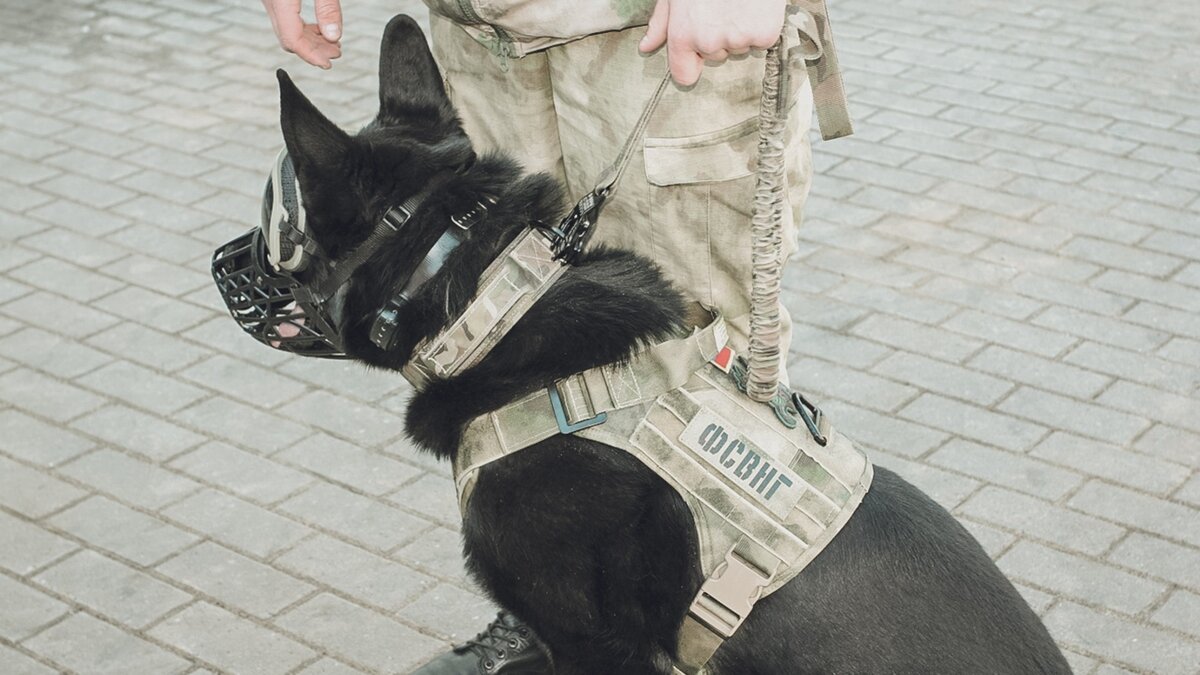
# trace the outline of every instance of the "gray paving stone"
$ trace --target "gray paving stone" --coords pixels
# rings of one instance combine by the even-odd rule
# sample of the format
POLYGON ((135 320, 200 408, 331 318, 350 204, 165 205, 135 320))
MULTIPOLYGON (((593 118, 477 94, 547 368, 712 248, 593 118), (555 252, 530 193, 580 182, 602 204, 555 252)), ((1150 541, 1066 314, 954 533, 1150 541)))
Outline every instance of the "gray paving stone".
POLYGON ((213 312, 181 301, 177 299, 141 288, 130 286, 103 298, 95 303, 96 307, 116 316, 132 321, 144 324, 169 333, 180 333, 211 316, 213 312))
POLYGON ((852 402, 882 412, 893 411, 912 399, 919 393, 917 389, 886 379, 818 359, 805 357, 798 359, 789 365, 788 371, 791 381, 804 384, 805 393, 813 393, 818 397, 829 396, 852 402))
POLYGON ((172 415, 173 419, 236 444, 255 449, 259 452, 270 453, 288 447, 311 432, 301 425, 249 406, 219 397, 214 397, 172 415))
POLYGON ((898 412, 901 417, 1008 450, 1024 451, 1045 435, 1046 429, 1038 425, 1026 422, 1013 417, 949 399, 933 394, 925 393, 898 412))
POLYGON ((326 392, 313 391, 282 406, 280 412, 294 419, 309 423, 333 434, 367 445, 380 444, 402 433, 403 425, 401 418, 326 392))
POLYGON ((389 500, 409 510, 415 511, 428 518, 449 526, 459 527, 462 521, 456 492, 453 488, 453 482, 441 475, 425 474, 388 496, 389 500))
POLYGON ((234 607, 261 618, 268 618, 314 591, 311 585, 211 542, 203 542, 198 546, 191 548, 159 565, 157 571, 208 596, 229 607, 234 607))
POLYGON ((191 666, 186 660, 151 643, 84 613, 77 613, 26 642, 25 646, 73 671, 92 673, 99 675, 124 675, 134 672, 151 672, 166 675, 185 672, 191 666))
POLYGON ((116 362, 77 379, 81 384, 157 414, 167 414, 185 407, 206 396, 208 392, 180 382, 175 378, 164 376, 140 366, 124 362, 116 362))
POLYGON ((27 324, 36 326, 52 332, 75 338, 81 338, 103 329, 117 322, 117 318, 111 315, 55 295, 39 291, 22 297, 0 306, 0 312, 27 324), (70 317, 70 321, 64 321, 63 317, 70 317))
POLYGON ((1194 546, 1200 546, 1200 510, 1160 500, 1122 488, 1094 481, 1086 485, 1067 502, 1073 508, 1169 538, 1186 542, 1194 546))
POLYGON ((163 371, 173 371, 191 364, 210 354, 207 350, 174 336, 134 323, 121 323, 87 338, 88 344, 108 352, 117 357, 135 362, 153 369, 163 371))
POLYGON ((111 361, 111 357, 69 339, 35 328, 27 328, 0 339, 0 351, 28 366, 58 377, 70 379, 95 369, 111 361))
POLYGON ((1131 412, 1150 419, 1182 427, 1189 430, 1200 432, 1200 399, 1152 389, 1144 386, 1122 381, 1118 381, 1098 398, 1099 402, 1117 409, 1131 412))
POLYGON ((897 352, 872 367, 873 371, 897 381, 931 391, 985 405, 994 403, 1013 387, 1011 383, 967 369, 906 352, 897 352))
POLYGON ((854 326, 851 332, 856 335, 915 353, 920 353, 951 362, 960 362, 981 348, 983 343, 973 339, 945 333, 930 327, 903 319, 878 315, 874 315, 854 326))
POLYGON ((1076 338, 1057 332, 1037 328, 1024 323, 1014 321, 972 310, 967 310, 953 317, 943 324, 948 329, 986 341, 1047 357, 1053 357, 1061 353, 1075 342, 1076 338))
POLYGON ((205 533, 213 539, 261 558, 267 558, 293 545, 310 534, 309 529, 272 512, 231 496, 209 489, 205 489, 163 511, 164 515, 191 528, 205 533))
POLYGON ((83 497, 86 493, 66 483, 0 456, 0 504, 31 518, 38 518, 58 510, 64 506, 83 497))
POLYGON ((53 379, 23 368, 17 368, 0 376, 0 399, 20 408, 24 409, 57 422, 64 422, 90 411, 102 405, 103 399, 82 389, 53 379))
POLYGON ((175 527, 100 496, 90 498, 51 518, 49 524, 86 541, 91 545, 106 550, 140 565, 147 566, 193 543, 196 537, 175 527))
POLYGON ((1153 620, 1158 623, 1195 636, 1200 636, 1200 624, 1195 620, 1200 614, 1200 595, 1188 591, 1178 590, 1153 614, 1153 620))
POLYGON ((292 610, 275 620, 279 626, 319 645, 337 657, 375 671, 404 672, 445 648, 441 643, 420 634, 389 618, 327 594, 323 594, 292 610))
POLYGON ((1195 549, 1183 546, 1146 534, 1135 532, 1117 546, 1107 557, 1111 561, 1152 576, 1195 589, 1200 589, 1200 567, 1195 565, 1195 549))
POLYGON ((1200 646, 1175 639, 1170 634, 1117 617, 1101 613, 1071 602, 1062 602, 1050 610, 1044 619, 1051 633, 1058 639, 1120 663, 1127 663, 1138 668, 1166 675, 1191 673, 1195 663, 1200 662, 1200 646))
POLYGON ((1200 365, 1189 367, 1147 355, 1085 341, 1064 357, 1066 361, 1125 379, 1181 394, 1191 393, 1200 383, 1200 365))
POLYGON ((2 410, 0 414, 0 428, 4 429, 4 434, 0 436, 0 450, 27 462, 49 467, 58 465, 95 446, 92 442, 73 433, 45 423, 15 410, 2 410))
POLYGON ((440 584, 428 591, 400 612, 401 617, 428 627, 437 633, 455 642, 462 642, 475 636, 489 621, 493 620, 498 609, 493 602, 477 594, 466 591, 456 586, 445 584, 440 584))
POLYGON ((395 553, 394 557, 408 565, 413 566, 439 578, 452 580, 461 583, 470 583, 463 559, 461 535, 458 531, 442 527, 435 527, 408 544, 395 553))
POLYGON ((103 448, 80 458, 60 468, 59 473, 111 495, 127 503, 153 510, 175 501, 199 488, 199 484, 187 478, 154 465, 107 448, 103 448))
POLYGON ((828 360, 852 367, 866 367, 880 359, 892 350, 867 341, 836 333, 818 327, 802 324, 793 324, 793 344, 798 346, 791 351, 796 354, 819 355, 828 360))
POLYGON ((1151 424, 1147 421, 1135 416, 1027 387, 1021 387, 998 406, 999 410, 1039 422, 1050 427, 1071 431, 1082 435, 1117 444, 1129 443, 1151 424))
POLYGON ((86 303, 117 290, 124 284, 110 277, 92 272, 63 261, 48 257, 44 257, 20 268, 8 272, 11 276, 28 284, 63 295, 77 301, 86 303))
POLYGON ((1072 334, 1098 342, 1113 345, 1140 352, 1148 352, 1164 343, 1169 336, 1137 326, 1132 326, 1125 322, 1064 307, 1053 307, 1034 318, 1033 322, 1040 326, 1072 334))
POLYGON ((1102 564, 1074 555, 1057 551, 1038 544, 1023 541, 1018 543, 998 560, 998 565, 1005 574, 1053 591, 1057 595, 1071 597, 1093 604, 1098 604, 1128 614, 1135 614, 1153 604, 1168 589, 1164 584, 1147 580, 1102 564))
POLYGON ((1015 278, 1010 284, 1013 290, 1024 295, 1044 301, 1057 303, 1105 315, 1116 315, 1135 302, 1133 299, 1098 290, 1093 288, 1034 274, 1024 273, 1015 278))
POLYGON ((1134 442, 1134 446, 1137 450, 1171 460, 1195 468, 1200 468, 1200 454, 1195 452, 1195 448, 1200 446, 1200 434, 1195 433, 1160 424, 1156 424, 1134 442))
POLYGON ((19 575, 25 575, 69 553, 77 548, 75 544, 34 524, 0 511, 0 567, 7 569, 19 575))
POLYGON ((300 396, 306 389, 304 385, 292 379, 280 376, 272 371, 218 354, 181 372, 182 377, 220 392, 259 407, 271 408, 300 396))
POLYGON ((1089 399, 1109 385, 1111 378, 1086 370, 1003 347, 992 345, 975 355, 966 363, 969 367, 999 376, 1010 381, 1015 381, 1082 399, 1089 399))
POLYGON ((410 539, 431 526, 429 522, 413 516, 393 507, 333 485, 320 483, 293 497, 279 505, 278 509, 306 522, 340 534, 373 549, 389 550, 410 539))
POLYGON ((1004 242, 996 242, 976 254, 980 258, 1028 273, 1039 274, 1076 283, 1083 281, 1097 274, 1101 268, 1095 265, 1067 259, 1060 255, 1031 249, 1004 242))
POLYGON ((73 428, 101 439, 110 444, 157 461, 168 459, 201 442, 204 437, 153 416, 119 405, 107 406, 70 423, 73 428))
POLYGON ((69 607, 47 595, 6 576, 0 575, 0 594, 5 600, 0 606, 0 638, 16 642, 24 639, 42 627, 68 613, 69 607))
POLYGON ((928 457, 932 463, 970 475, 978 479, 995 483, 1051 501, 1056 501, 1076 488, 1083 480, 1080 475, 1022 456, 1014 455, 962 439, 954 439, 928 457))
POLYGON ((1063 466, 1086 467, 1088 472, 1114 482, 1153 493, 1167 493, 1181 484, 1191 472, 1183 466, 1130 451, 1122 447, 1076 436, 1065 432, 1056 431, 1031 450, 1030 454, 1063 466))
POLYGON ((200 602, 170 617, 150 630, 151 636, 211 663, 226 671, 270 675, 287 673, 316 655, 314 651, 295 641, 208 603, 200 602))
MULTIPOLYGON (((423 592, 437 584, 436 580, 409 567, 323 535, 319 535, 302 543, 278 558, 273 564, 298 574, 310 578, 348 595, 362 603, 388 611, 394 611, 404 606, 423 592)), ((422 548, 426 539, 424 535, 413 544, 418 548, 422 548)))
POLYGON ((377 453, 366 451, 352 444, 319 433, 310 436, 274 455, 274 459, 298 466, 318 474, 327 479, 345 484, 372 495, 378 496, 393 490, 414 478, 420 472, 411 466, 377 453))
POLYGON ((300 675, 352 675, 361 671, 346 665, 330 658, 322 658, 322 659, 300 671, 300 675))
POLYGON ((966 516, 1021 532, 1032 537, 1087 554, 1096 555, 1104 552, 1125 533, 1122 528, 1081 513, 1053 505, 1048 502, 1001 488, 986 486, 957 509, 966 516))
POLYGON ((0 665, 8 675, 52 675, 58 671, 40 663, 31 658, 4 645, 0 645, 0 665))
POLYGON ((32 581, 96 612, 136 629, 143 628, 168 612, 191 601, 191 596, 148 575, 89 550, 84 550, 37 574, 32 581))
POLYGON ((170 466, 256 502, 267 504, 275 502, 294 493, 311 482, 312 478, 296 470, 220 442, 213 441, 175 459, 170 466))

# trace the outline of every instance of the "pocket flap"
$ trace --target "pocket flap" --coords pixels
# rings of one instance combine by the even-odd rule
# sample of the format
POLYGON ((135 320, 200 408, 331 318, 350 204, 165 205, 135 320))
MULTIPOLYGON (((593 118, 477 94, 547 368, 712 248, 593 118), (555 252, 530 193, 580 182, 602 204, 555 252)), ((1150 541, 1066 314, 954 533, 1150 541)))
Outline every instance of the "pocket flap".
POLYGON ((758 121, 755 117, 721 130, 692 136, 672 138, 660 137, 646 137, 644 143, 645 168, 648 181, 657 186, 727 181, 752 175, 755 171, 757 153, 758 121))

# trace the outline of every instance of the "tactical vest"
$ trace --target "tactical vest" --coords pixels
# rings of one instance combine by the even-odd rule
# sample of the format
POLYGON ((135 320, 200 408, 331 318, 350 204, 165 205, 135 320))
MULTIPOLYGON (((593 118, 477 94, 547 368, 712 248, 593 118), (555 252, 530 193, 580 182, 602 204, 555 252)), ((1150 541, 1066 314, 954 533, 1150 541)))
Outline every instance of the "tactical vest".
MULTIPOLYGON (((725 640, 741 625, 756 602, 793 578, 820 553, 851 516, 869 488, 873 474, 870 462, 812 406, 783 387, 771 403, 757 403, 744 394, 744 368, 729 358, 725 322, 718 316, 707 326, 640 351, 628 360, 576 373, 468 423, 452 469, 461 510, 465 512, 481 468, 554 435, 572 433, 625 450, 665 480, 687 503, 697 530, 701 568, 706 580, 693 602, 680 632, 677 667, 687 674, 698 673, 725 640)), ((420 389, 433 378, 448 377, 478 362, 563 272, 544 234, 531 229, 515 239, 482 275, 476 298, 455 323, 417 346, 403 374, 420 389)))

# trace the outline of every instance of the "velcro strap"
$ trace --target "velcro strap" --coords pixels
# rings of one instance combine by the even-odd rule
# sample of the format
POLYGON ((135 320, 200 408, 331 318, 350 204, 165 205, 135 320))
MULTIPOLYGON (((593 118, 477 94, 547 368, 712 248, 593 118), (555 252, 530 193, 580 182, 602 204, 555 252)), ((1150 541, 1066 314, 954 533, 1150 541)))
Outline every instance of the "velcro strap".
POLYGON ((825 0, 793 0, 797 8, 789 13, 788 22, 799 31, 801 38, 799 49, 807 68, 819 125, 824 141, 851 135, 853 131, 848 108, 848 103, 835 46, 825 0))
POLYGON ((474 365, 482 359, 532 305, 537 302, 564 272, 567 266, 555 260, 549 242, 541 232, 531 229, 518 236, 482 273, 476 297, 458 319, 438 334, 418 345, 401 373, 419 390, 435 378, 446 378, 474 365))

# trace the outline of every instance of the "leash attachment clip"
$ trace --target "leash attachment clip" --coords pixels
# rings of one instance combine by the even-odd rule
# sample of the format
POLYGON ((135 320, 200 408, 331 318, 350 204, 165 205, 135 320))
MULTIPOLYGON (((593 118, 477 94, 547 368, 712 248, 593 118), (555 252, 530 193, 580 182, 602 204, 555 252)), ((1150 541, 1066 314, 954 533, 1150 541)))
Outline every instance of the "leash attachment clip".
POLYGON ((593 190, 584 195, 558 225, 545 228, 550 237, 554 259, 572 265, 576 264, 593 232, 600 212, 612 189, 611 186, 593 190))

